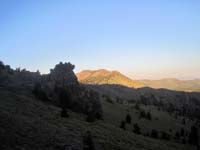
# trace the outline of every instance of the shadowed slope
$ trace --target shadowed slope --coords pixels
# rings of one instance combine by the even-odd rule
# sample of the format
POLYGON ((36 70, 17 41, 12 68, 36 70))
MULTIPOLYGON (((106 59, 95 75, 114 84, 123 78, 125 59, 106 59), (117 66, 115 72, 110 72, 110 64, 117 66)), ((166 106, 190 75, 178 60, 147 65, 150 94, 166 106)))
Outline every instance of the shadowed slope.
POLYGON ((36 100, 33 96, 15 93, 10 92, 1 90, 0 93, 0 118, 1 116, 0 125, 0 139, 1 143, 0 148, 7 150, 19 149, 38 150, 62 150, 64 147, 64 145, 70 145, 73 150, 83 150, 83 137, 87 130, 90 130, 94 139, 95 149, 98 150, 148 150, 152 149, 161 150, 193 150, 193 146, 187 146, 165 141, 150 139, 152 138, 145 137, 126 131, 120 129, 103 121, 99 121, 92 124, 85 122, 84 115, 77 114, 69 111, 70 116, 67 120, 60 117, 60 108, 56 107, 57 106, 48 105, 40 101, 36 100))

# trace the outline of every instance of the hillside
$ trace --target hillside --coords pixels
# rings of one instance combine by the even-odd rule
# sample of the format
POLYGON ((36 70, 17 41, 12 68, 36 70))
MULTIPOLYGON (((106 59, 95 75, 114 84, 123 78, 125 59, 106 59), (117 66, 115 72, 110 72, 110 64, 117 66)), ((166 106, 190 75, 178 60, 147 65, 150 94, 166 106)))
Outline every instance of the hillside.
POLYGON ((97 70, 93 71, 89 70, 83 71, 79 73, 77 73, 77 77, 78 79, 81 83, 90 84, 95 84, 100 85, 104 84, 117 85, 121 85, 126 86, 132 88, 138 88, 143 86, 139 81, 135 81, 127 77, 119 72, 115 71, 109 71, 101 69, 102 70, 97 70))
MULTIPOLYGON (((0 139, 1 142, 0 149, 5 150, 21 150, 25 149, 32 150, 96 150, 182 150, 195 150, 195 146, 189 144, 191 128, 196 122, 195 118, 192 119, 186 118, 178 114, 174 117, 175 114, 172 110, 169 114, 163 107, 159 111, 156 106, 151 105, 156 100, 150 95, 145 95, 150 97, 146 97, 150 103, 143 106, 144 98, 140 103, 133 101, 129 104, 124 105, 121 100, 113 101, 114 95, 110 95, 110 99, 92 86, 83 85, 79 84, 73 71, 74 65, 67 63, 59 63, 52 69, 49 74, 42 75, 38 72, 30 72, 24 69, 22 70, 18 69, 14 70, 0 61, 0 139), (122 128, 120 124, 128 113, 133 120, 127 124, 122 128), (150 112, 151 119, 141 118, 141 111, 150 112), (183 127, 184 135, 177 137, 175 132, 179 132, 183 127), (135 122, 140 126, 140 132, 135 132, 135 122), (186 124, 182 124, 183 117, 186 121, 186 124), (156 136, 151 133, 156 130, 156 136), (135 104, 140 105, 138 109, 135 104)), ((125 91, 129 89, 140 95, 140 91, 127 87, 122 93, 126 95, 125 91)), ((112 90, 113 86, 119 88, 115 85, 109 85, 108 88, 112 90)), ((188 100, 183 103, 188 104, 188 100)), ((95 85, 100 87, 102 85, 95 85)), ((147 90, 147 92, 153 93, 147 90)))
POLYGON ((153 139, 132 133, 121 129, 103 121, 99 121, 94 123, 89 123, 85 121, 85 117, 86 116, 69 111, 70 118, 64 118, 60 117, 61 108, 50 105, 43 102, 39 101, 29 94, 25 95, 23 94, 10 92, 6 90, 1 90, 0 93, 0 118, 1 116, 0 125, 0 137, 1 143, 0 148, 3 150, 20 150, 24 149, 33 150, 63 150, 65 145, 68 145, 69 149, 76 150, 83 150, 83 140, 85 135, 87 131, 90 131, 92 135, 96 150, 148 150, 152 149, 161 150, 194 150, 194 147, 187 145, 183 145, 172 142, 153 139))

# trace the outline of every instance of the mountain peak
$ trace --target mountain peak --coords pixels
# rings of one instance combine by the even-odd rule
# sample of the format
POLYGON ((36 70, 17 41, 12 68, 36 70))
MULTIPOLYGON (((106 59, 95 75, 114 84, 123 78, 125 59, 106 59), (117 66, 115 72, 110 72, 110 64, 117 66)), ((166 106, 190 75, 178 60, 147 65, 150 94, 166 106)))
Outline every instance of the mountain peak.
POLYGON ((77 73, 77 77, 80 82, 87 84, 101 84, 99 85, 106 84, 110 84, 121 85, 129 87, 134 88, 142 87, 142 85, 139 81, 135 81, 127 77, 121 73, 117 71, 109 71, 104 69, 100 69, 98 70, 86 70, 79 73, 77 73))

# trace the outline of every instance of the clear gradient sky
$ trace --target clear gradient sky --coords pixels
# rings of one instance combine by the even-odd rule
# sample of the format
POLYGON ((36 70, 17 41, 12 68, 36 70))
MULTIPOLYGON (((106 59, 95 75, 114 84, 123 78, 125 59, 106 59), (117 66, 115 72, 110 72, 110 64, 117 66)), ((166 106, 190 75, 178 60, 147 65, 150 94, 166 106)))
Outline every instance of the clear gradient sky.
POLYGON ((123 0, 119 1, 115 0, 96 0, 98 1, 76 0, 0 0, 0 58, 5 64, 9 64, 14 68, 19 67, 34 71, 38 69, 43 73, 47 73, 55 64, 61 61, 70 62, 76 65, 76 72, 87 69, 98 69, 102 68, 112 70, 117 70, 133 78, 139 79, 143 78, 156 79, 177 77, 175 78, 186 79, 200 78, 200 0, 123 0))

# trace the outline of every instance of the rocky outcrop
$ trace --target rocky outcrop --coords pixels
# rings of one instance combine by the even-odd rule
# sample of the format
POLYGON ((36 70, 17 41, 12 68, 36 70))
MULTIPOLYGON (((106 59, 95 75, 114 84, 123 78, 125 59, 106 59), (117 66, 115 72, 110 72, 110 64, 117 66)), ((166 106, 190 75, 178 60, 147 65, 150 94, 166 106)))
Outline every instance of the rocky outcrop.
POLYGON ((54 83, 58 86, 62 86, 62 87, 72 84, 78 84, 77 78, 73 71, 73 69, 76 67, 70 63, 63 63, 61 62, 55 66, 55 68, 50 70, 50 75, 49 73, 50 79, 51 81, 56 82, 54 83))
POLYGON ((7 89, 16 93, 29 94, 27 95, 33 94, 36 98, 49 103, 60 107, 64 107, 73 111, 83 113, 87 115, 91 115, 92 113, 92 118, 97 119, 101 119, 102 115, 102 109, 100 99, 98 93, 93 91, 94 90, 89 90, 79 84, 76 76, 72 70, 76 67, 70 63, 63 63, 61 62, 51 69, 49 74, 43 75, 40 74, 39 71, 35 72, 31 72, 24 69, 19 69, 19 68, 15 70, 11 68, 11 67, 0 62, 0 88, 7 89))

